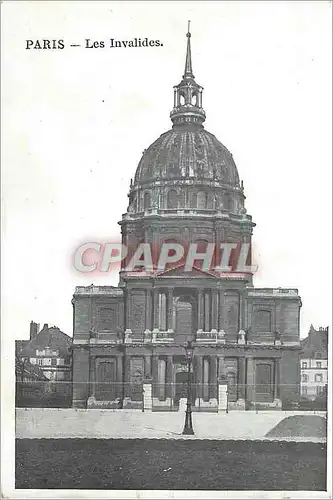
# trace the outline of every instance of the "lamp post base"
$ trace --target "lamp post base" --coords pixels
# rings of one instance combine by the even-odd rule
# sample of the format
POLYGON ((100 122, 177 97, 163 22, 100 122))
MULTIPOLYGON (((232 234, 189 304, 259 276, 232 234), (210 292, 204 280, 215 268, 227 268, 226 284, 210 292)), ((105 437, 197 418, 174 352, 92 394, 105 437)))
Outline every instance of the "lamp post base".
POLYGON ((194 432, 192 424, 192 413, 191 409, 188 404, 185 414, 186 413, 185 423, 184 428, 182 434, 185 435, 194 435, 194 432))
POLYGON ((185 426, 182 433, 184 435, 194 435, 194 431, 193 428, 189 427, 187 427, 185 426))

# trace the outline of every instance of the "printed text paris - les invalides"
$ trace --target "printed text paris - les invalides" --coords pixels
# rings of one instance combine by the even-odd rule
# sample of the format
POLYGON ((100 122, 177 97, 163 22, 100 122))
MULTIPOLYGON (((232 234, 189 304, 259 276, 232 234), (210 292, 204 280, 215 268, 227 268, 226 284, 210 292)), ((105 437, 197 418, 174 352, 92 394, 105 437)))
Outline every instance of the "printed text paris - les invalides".
POLYGON ((69 43, 62 39, 30 39, 25 40, 25 48, 28 50, 61 50, 67 47, 79 47, 91 49, 104 48, 129 48, 162 47, 163 43, 159 40, 151 40, 146 37, 144 38, 135 38, 128 40, 121 40, 113 38, 108 39, 108 41, 102 40, 100 41, 87 38, 83 43, 69 43))

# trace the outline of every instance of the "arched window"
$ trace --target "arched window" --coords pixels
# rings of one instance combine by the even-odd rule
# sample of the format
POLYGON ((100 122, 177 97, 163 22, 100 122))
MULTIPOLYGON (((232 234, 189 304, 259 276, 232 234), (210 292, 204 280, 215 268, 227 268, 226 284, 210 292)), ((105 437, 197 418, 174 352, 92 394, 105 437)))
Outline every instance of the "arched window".
POLYGON ((180 96, 179 101, 181 106, 183 106, 185 103, 185 98, 183 94, 180 94, 180 96))
POLYGON ((229 211, 233 211, 234 205, 232 198, 230 194, 226 194, 224 198, 224 208, 229 211))
POLYGON ((191 102, 192 105, 197 106, 198 98, 197 93, 193 93, 192 95, 191 102))
POLYGON ((197 205, 198 209, 206 209, 207 205, 207 196, 205 192, 201 191, 197 193, 197 205))
POLYGON ((174 209, 178 207, 178 199, 177 192, 174 190, 170 190, 167 195, 167 208, 170 209, 174 209))
POLYGON ((151 203, 151 197, 149 192, 146 192, 144 195, 144 208, 146 211, 149 207, 150 209, 151 203))

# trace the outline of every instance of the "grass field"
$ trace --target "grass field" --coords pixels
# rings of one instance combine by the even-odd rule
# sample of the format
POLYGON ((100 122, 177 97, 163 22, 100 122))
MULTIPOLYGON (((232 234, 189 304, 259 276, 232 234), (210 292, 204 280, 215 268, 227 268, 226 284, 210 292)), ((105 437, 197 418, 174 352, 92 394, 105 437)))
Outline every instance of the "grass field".
POLYGON ((326 445, 314 443, 302 443, 243 441, 185 440, 148 440, 48 439, 16 440, 16 488, 99 489, 169 489, 256 490, 326 490, 326 445))

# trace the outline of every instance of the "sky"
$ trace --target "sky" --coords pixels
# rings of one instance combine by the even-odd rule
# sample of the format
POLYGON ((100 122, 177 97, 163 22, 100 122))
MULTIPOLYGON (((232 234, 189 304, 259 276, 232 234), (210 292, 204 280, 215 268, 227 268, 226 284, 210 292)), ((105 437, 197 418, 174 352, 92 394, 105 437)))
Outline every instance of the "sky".
POLYGON ((2 3, 2 287, 3 331, 12 339, 28 338, 30 321, 57 326, 72 336, 72 295, 76 285, 117 285, 119 277, 115 273, 98 278, 76 272, 72 265, 72 254, 83 241, 119 240, 121 215, 126 211, 129 185, 144 149, 172 125, 169 116, 173 103, 173 86, 179 83, 184 69, 187 21, 191 19, 193 69, 197 82, 204 87, 203 104, 207 117, 204 127, 216 136, 232 153, 245 189, 247 210, 257 224, 253 238, 259 269, 254 282, 257 287, 297 287, 302 300, 301 337, 305 336, 312 322, 317 328, 331 323, 331 228, 332 47, 331 3, 326 1, 247 2, 26 2, 2 3), (164 46, 144 48, 84 48, 85 41, 131 40, 135 37, 161 40, 164 46), (26 39, 65 39, 65 50, 26 50, 26 39), (75 42, 82 47, 68 47, 75 42))

